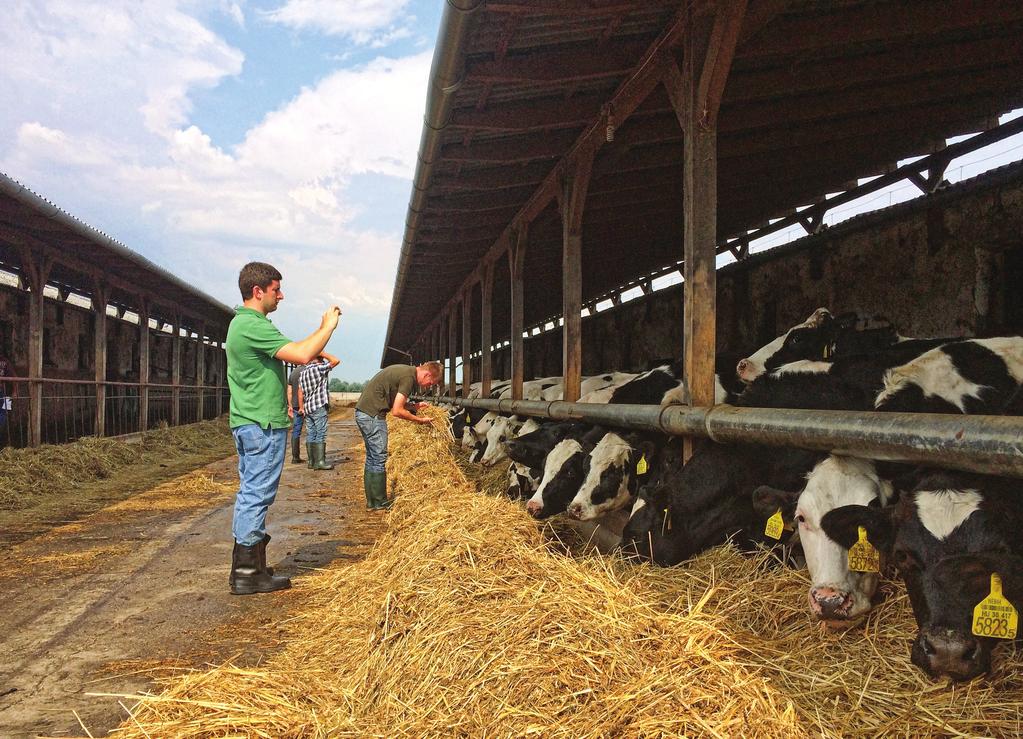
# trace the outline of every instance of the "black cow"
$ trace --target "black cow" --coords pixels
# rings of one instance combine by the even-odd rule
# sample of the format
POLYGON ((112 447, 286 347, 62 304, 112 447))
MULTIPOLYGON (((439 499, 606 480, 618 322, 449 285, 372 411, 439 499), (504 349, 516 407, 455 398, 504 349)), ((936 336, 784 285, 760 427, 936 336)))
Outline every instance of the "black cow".
POLYGON ((626 554, 634 553, 663 566, 672 566, 731 538, 744 549, 765 540, 762 525, 755 519, 752 500, 753 490, 763 484, 796 485, 823 455, 803 450, 746 445, 705 444, 683 467, 681 440, 671 440, 662 452, 656 478, 642 488, 631 519, 623 534, 622 547, 626 554))
POLYGON ((826 308, 819 308, 805 321, 786 332, 735 365, 734 375, 745 384, 786 364, 802 360, 830 361, 837 357, 876 352, 901 340, 893 326, 885 325, 881 327, 857 330, 862 322, 855 313, 842 314, 836 318, 826 308))
POLYGON ((896 505, 881 509, 862 506, 844 506, 828 512, 821 520, 821 528, 827 536, 847 550, 858 539, 858 527, 864 527, 872 544, 890 557, 904 580, 919 630, 911 651, 912 662, 934 677, 946 675, 956 680, 968 680, 988 671, 994 639, 973 637, 969 623, 973 607, 987 594, 991 571, 998 571, 1010 600, 1023 598, 1023 568, 1019 565, 1023 552, 1023 483, 1017 480, 968 473, 926 471, 911 492, 903 494, 896 505))

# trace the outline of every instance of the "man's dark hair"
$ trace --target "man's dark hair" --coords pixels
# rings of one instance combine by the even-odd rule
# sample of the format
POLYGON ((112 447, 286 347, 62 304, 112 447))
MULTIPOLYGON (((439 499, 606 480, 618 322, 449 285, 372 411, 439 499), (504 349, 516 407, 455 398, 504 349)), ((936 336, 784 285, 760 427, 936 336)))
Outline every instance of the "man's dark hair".
POLYGON ((282 280, 282 274, 270 264, 259 262, 250 262, 241 269, 239 276, 239 287, 243 300, 251 299, 253 288, 258 287, 265 289, 275 280, 282 280))

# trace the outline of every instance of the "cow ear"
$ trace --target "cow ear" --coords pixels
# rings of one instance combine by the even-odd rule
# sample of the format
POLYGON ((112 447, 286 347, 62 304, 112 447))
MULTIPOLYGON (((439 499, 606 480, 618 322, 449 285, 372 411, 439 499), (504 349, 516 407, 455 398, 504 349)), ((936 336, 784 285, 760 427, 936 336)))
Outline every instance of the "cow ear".
POLYGON ((833 316, 827 308, 821 307, 814 311, 814 313, 809 317, 805 323, 807 327, 816 328, 824 325, 829 321, 833 320, 833 316))
POLYGON ((785 520, 791 521, 795 510, 796 502, 801 493, 783 490, 765 485, 763 485, 755 489, 752 495, 754 512, 761 518, 768 518, 780 509, 785 520))
POLYGON ((868 538, 875 548, 887 551, 891 549, 894 530, 891 515, 892 508, 879 508, 860 505, 847 505, 832 510, 825 514, 821 521, 821 528, 828 537, 844 548, 850 548, 858 539, 858 529, 861 525, 866 529, 868 538))

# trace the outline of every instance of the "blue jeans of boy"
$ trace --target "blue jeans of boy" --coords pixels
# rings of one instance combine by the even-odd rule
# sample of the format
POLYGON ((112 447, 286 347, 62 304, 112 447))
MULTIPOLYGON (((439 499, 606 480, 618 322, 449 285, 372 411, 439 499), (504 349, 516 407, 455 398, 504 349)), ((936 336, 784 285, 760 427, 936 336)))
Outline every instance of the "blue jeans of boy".
POLYGON ((366 455, 365 470, 371 472, 385 472, 385 467, 388 455, 387 449, 388 443, 388 435, 386 418, 377 418, 356 409, 355 416, 356 423, 363 437, 366 449, 366 455))
POLYGON ((327 406, 322 406, 312 411, 307 413, 307 420, 308 425, 307 436, 307 443, 324 443, 326 434, 328 410, 327 406))
POLYGON ((288 428, 264 429, 257 424, 245 424, 232 430, 239 457, 239 467, 240 487, 236 495, 232 528, 235 541, 248 547, 259 543, 265 535, 265 522, 268 509, 275 499, 283 467, 288 435, 288 428))

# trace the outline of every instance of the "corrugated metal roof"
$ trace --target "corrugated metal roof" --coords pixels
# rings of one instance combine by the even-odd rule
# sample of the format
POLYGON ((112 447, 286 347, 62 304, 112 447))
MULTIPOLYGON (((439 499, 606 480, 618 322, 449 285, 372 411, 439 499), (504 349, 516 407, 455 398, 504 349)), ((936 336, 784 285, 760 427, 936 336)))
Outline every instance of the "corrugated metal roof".
MULTIPOLYGON (((751 0, 718 118, 718 233, 722 238, 742 232, 854 180, 883 172, 899 159, 931 151, 951 136, 983 129, 997 115, 1023 105, 1023 2, 962 0, 850 0, 846 2, 751 0)), ((465 2, 446 13, 431 80, 433 91, 385 345, 412 348, 429 321, 450 301, 583 131, 601 122, 601 109, 679 12, 678 2, 603 0, 465 2)), ((584 217, 583 301, 680 259, 682 134, 663 87, 656 88, 597 154, 584 217)), ((550 206, 530 226, 525 307, 527 325, 561 312, 561 228, 559 214, 550 206)), ((499 262, 494 310, 494 342, 508 337, 506 265, 499 262)), ((385 351, 383 362, 399 360, 385 351)))
POLYGON ((48 282, 89 297, 94 290, 93 275, 98 275, 108 286, 110 303, 138 311, 140 294, 152 300, 151 317, 171 322, 178 311, 182 314, 182 327, 195 331, 201 321, 208 335, 223 339, 227 325, 235 313, 232 309, 133 251, 120 242, 83 222, 5 174, 0 173, 0 264, 18 270, 21 260, 16 248, 19 243, 34 252, 47 251, 59 258, 52 267, 48 282))

